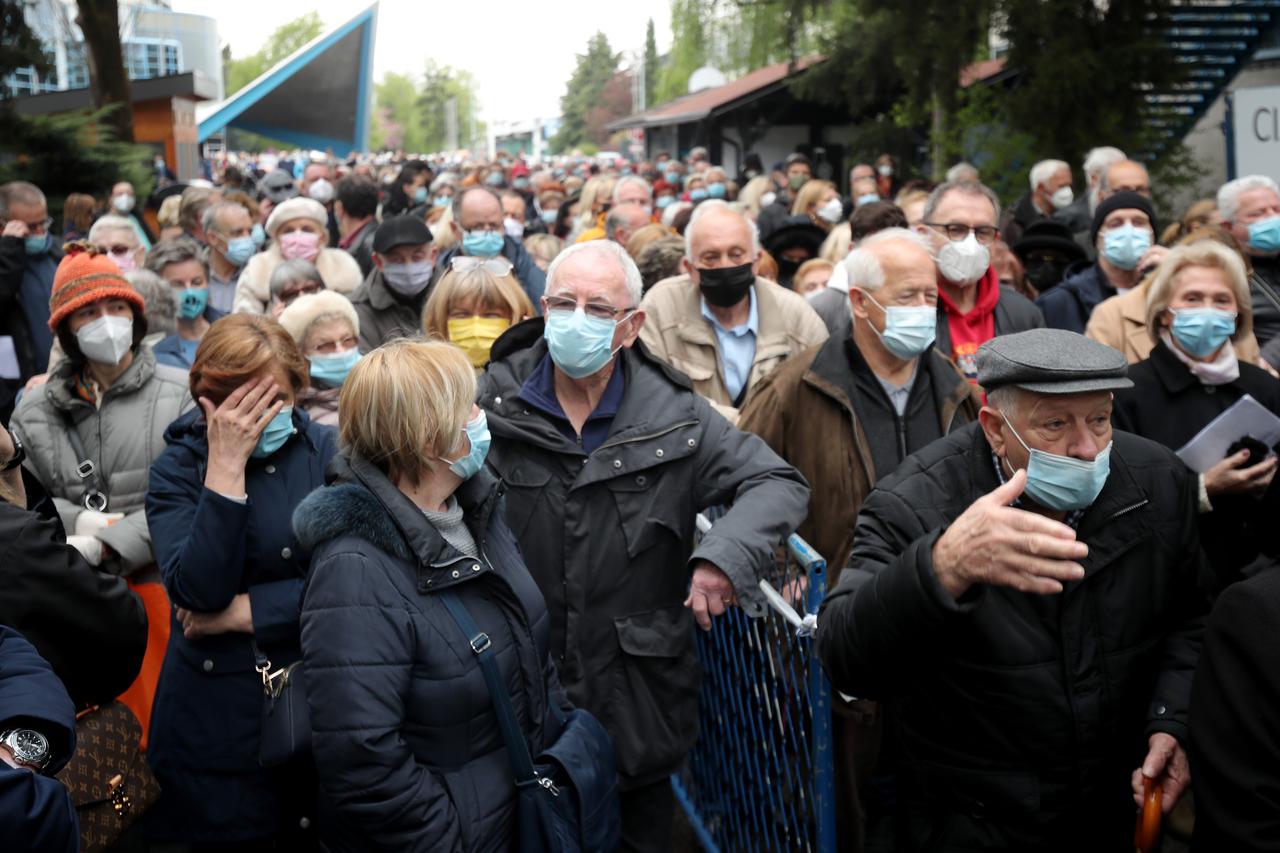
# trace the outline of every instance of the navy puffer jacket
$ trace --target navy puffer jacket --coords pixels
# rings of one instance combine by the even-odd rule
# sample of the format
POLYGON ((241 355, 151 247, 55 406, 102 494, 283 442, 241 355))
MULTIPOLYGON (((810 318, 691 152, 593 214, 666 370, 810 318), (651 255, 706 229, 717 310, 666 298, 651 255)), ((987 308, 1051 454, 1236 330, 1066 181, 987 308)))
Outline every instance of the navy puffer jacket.
POLYGON ((448 589, 456 594, 491 641, 518 720, 534 755, 552 742, 558 731, 548 701, 565 702, 548 652, 550 625, 544 601, 530 576, 503 515, 500 482, 486 470, 465 482, 456 495, 482 557, 470 559, 452 547, 385 475, 361 459, 338 456, 330 466, 331 486, 313 493, 295 512, 294 526, 301 545, 314 549, 302 614, 302 639, 316 764, 321 785, 321 839, 328 851, 488 851, 509 849, 513 842, 515 789, 510 762, 499 733, 489 692, 468 641, 435 593, 448 589))

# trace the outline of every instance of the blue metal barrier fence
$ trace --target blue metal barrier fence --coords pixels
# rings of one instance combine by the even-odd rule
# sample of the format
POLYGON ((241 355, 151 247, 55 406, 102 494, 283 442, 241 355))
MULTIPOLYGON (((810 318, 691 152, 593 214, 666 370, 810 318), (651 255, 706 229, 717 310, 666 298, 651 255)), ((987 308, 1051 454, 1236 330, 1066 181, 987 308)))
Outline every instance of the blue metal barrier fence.
MULTIPOLYGON (((774 608, 755 620, 736 607, 724 614, 714 620, 711 632, 697 631, 697 652, 705 671, 700 696, 699 738, 683 771, 672 776, 672 785, 703 847, 709 851, 836 851, 830 687, 815 655, 811 636, 798 636, 795 627, 774 608)), ((786 543, 785 556, 767 580, 798 612, 816 614, 826 592, 826 561, 803 540, 793 534, 786 543)))

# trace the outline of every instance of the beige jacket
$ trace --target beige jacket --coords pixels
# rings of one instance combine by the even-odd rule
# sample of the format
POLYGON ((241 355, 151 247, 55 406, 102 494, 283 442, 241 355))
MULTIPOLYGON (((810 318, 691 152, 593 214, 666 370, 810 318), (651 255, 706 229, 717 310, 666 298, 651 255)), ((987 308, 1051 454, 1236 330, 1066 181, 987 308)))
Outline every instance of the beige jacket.
MULTIPOLYGON (((696 392, 710 400, 723 413, 735 420, 737 412, 724 381, 723 363, 715 331, 702 315, 699 289, 686 274, 660 281, 650 289, 641 303, 646 319, 640 337, 652 354, 670 364, 689 377, 696 392)), ((818 315, 802 296, 758 276, 755 285, 759 323, 755 354, 744 404, 760 381, 790 356, 820 344, 828 338, 828 330, 818 315)))
MULTIPOLYGON (((1119 350, 1130 364, 1135 364, 1148 358, 1155 345, 1146 326, 1147 289, 1150 279, 1146 279, 1141 285, 1122 294, 1108 298, 1096 306, 1086 327, 1085 336, 1119 350)), ((1259 357, 1259 349, 1255 336, 1250 332, 1233 342, 1238 358, 1251 364, 1257 364, 1259 357)))
MULTIPOLYGON (((277 244, 273 243, 270 247, 252 257, 239 277, 234 298, 234 312, 266 314, 271 301, 269 287, 271 275, 284 260, 277 244)), ((331 248, 322 248, 314 263, 327 289, 348 296, 360 285, 364 277, 356 260, 346 250, 331 248)))

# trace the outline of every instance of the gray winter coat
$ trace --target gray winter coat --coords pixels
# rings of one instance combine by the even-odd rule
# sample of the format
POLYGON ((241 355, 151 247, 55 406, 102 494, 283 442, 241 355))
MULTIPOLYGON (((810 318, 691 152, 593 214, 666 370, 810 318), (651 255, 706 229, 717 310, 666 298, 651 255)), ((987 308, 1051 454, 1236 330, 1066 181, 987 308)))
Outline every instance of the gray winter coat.
POLYGON ((68 437, 67 415, 73 419, 86 452, 97 467, 98 488, 108 496, 107 512, 125 512, 125 518, 95 535, 120 556, 103 567, 125 575, 154 562, 144 508, 150 466, 165 448, 164 433, 169 424, 194 404, 187 390, 187 372, 156 363, 150 347, 138 347, 132 364, 104 394, 98 410, 73 392, 73 377, 78 365, 63 359, 46 383, 26 395, 13 418, 13 426, 28 451, 25 464, 53 497, 64 527, 69 534, 74 533, 76 518, 85 509, 81 501, 88 488, 77 472, 79 460, 68 437))
POLYGON ((421 313, 429 290, 425 290, 418 298, 407 302, 401 300, 387 288, 381 270, 375 267, 350 297, 359 319, 359 348, 361 353, 366 353, 393 339, 411 337, 422 334, 421 313))
POLYGON ((571 701, 599 718, 614 740, 623 788, 656 782, 678 768, 697 736, 697 701, 701 672, 694 651, 694 618, 684 606, 693 560, 707 560, 723 569, 733 582, 740 602, 751 613, 762 612, 762 597, 757 584, 782 538, 794 531, 805 515, 809 491, 802 477, 755 435, 737 430, 694 391, 686 377, 650 356, 641 343, 622 351, 615 369, 625 371, 626 390, 605 442, 589 455, 520 397, 521 386, 547 354, 541 317, 513 327, 495 344, 492 361, 479 386, 478 403, 487 413, 493 440, 488 459, 507 486, 507 519, 551 614, 551 654, 571 701), (695 548, 695 515, 707 507, 733 505, 695 548))

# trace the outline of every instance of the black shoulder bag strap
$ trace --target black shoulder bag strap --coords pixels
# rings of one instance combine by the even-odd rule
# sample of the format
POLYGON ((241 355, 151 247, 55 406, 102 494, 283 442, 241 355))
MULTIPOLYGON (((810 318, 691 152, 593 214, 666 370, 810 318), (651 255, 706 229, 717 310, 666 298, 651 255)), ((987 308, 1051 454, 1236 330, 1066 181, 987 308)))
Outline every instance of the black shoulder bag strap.
POLYGON ((96 464, 88 455, 71 412, 64 410, 63 415, 66 426, 68 439, 78 460, 76 468, 76 472, 84 484, 86 489, 81 502, 86 509, 105 513, 108 503, 108 497, 98 488, 98 469, 96 464))
POLYGON ((488 635, 481 631, 466 608, 453 592, 436 593, 464 635, 468 637, 470 648, 476 656, 492 700, 500 732, 508 753, 517 787, 522 788, 531 784, 539 784, 556 794, 556 787, 550 778, 537 776, 527 742, 521 731, 492 651, 492 644, 488 635))

